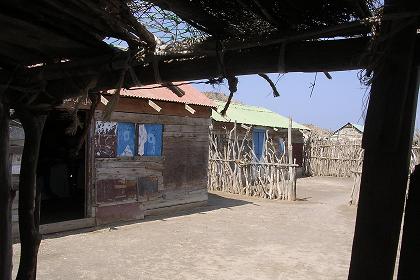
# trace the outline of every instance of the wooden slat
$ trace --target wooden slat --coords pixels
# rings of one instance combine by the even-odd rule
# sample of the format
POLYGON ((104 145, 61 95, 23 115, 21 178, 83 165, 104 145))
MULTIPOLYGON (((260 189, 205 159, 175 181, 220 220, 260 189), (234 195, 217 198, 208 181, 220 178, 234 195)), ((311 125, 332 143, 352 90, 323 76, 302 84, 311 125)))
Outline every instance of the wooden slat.
POLYGON ((95 165, 98 169, 102 168, 103 169, 107 169, 105 168, 109 168, 111 173, 113 168, 128 168, 132 169, 137 168, 155 170, 159 171, 163 170, 163 162, 141 161, 143 160, 127 160, 123 161, 97 161, 95 165))
MULTIPOLYGON (((185 117, 184 113, 180 115, 164 115, 150 114, 146 112, 138 113, 134 113, 114 111, 111 115, 111 120, 116 121, 122 121, 147 124, 145 123, 159 123, 167 125, 172 124, 198 125, 203 125, 210 126, 210 118, 201 116, 202 117, 197 117, 197 114, 194 114, 195 118, 189 117, 185 117)), ((102 117, 102 111, 96 111, 95 117, 99 121, 102 117)), ((135 102, 134 98, 131 102, 135 102)))
MULTIPOLYGON (((184 204, 179 204, 170 206, 155 208, 147 209, 144 211, 144 215, 147 216, 154 216, 168 214, 173 214, 180 211, 186 211, 184 210, 194 209, 199 207, 203 207, 208 205, 208 203, 207 198, 206 200, 195 202, 187 202, 184 204)), ((153 207, 151 203, 150 205, 148 206, 153 207)))
POLYGON ((181 125, 165 125, 165 132, 179 132, 184 133, 182 132, 196 133, 194 132, 203 133, 209 133, 209 127, 207 126, 203 126, 181 125))
POLYGON ((162 172, 151 169, 141 168, 133 168, 116 167, 112 168, 97 168, 96 173, 96 179, 98 180, 109 179, 113 178, 118 179, 129 178, 141 176, 147 176, 151 175, 158 176, 162 174, 162 172))
POLYGON ((43 62, 46 58, 69 57, 77 53, 78 54, 83 53, 84 55, 93 54, 93 50, 85 45, 61 35, 41 26, 32 23, 32 22, 5 15, 0 13, 0 25, 4 26, 8 26, 8 28, 3 29, 2 36, 0 37, 0 41, 7 42, 14 42, 11 44, 27 49, 28 51, 33 50, 40 53, 39 62, 43 62), (20 36, 16 36, 16 34, 20 34, 20 36))
POLYGON ((144 203, 144 209, 147 210, 156 209, 176 205, 191 203, 196 202, 207 201, 208 197, 207 189, 203 189, 195 191, 189 192, 180 190, 176 191, 170 191, 166 192, 166 198, 159 198, 145 202, 144 203))
POLYGON ((40 225, 40 233, 43 234, 48 234, 61 232, 79 229, 93 227, 95 226, 95 219, 93 218, 83 218, 85 219, 80 219, 53 223, 40 225))
POLYGON ((130 162, 138 162, 136 161, 143 162, 153 162, 160 163, 164 161, 164 156, 159 157, 149 156, 142 156, 144 157, 139 156, 138 157, 134 157, 126 158, 122 157, 118 158, 98 158, 97 157, 96 162, 100 162, 104 163, 109 162, 120 162, 123 164, 130 164, 130 162))

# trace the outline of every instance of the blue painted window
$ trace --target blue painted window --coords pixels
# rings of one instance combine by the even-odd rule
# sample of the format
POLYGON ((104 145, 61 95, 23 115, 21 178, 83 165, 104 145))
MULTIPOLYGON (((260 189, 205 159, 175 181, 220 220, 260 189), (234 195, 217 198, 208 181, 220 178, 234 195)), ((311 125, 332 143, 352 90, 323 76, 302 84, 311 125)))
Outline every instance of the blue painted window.
POLYGON ((162 156, 162 141, 163 125, 159 124, 139 124, 138 129, 138 155, 145 156, 162 156))
POLYGON ((135 148, 135 126, 133 123, 129 123, 119 122, 117 125, 117 156, 120 157, 130 157, 134 156, 135 148))
POLYGON ((261 160, 263 156, 264 150, 265 136, 265 132, 267 132, 263 129, 253 129, 253 147, 255 155, 257 160, 261 160))

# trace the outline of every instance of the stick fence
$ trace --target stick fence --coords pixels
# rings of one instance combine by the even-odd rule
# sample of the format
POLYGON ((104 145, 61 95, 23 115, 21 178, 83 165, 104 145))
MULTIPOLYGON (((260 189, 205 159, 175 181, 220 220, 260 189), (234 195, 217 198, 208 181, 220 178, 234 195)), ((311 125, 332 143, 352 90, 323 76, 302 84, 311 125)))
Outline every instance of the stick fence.
MULTIPOLYGON (((331 140, 309 140, 305 145, 305 171, 307 175, 318 176, 353 177, 353 185, 349 202, 350 205, 357 205, 358 201, 363 161, 363 150, 360 141, 355 141, 343 140, 339 141, 329 139, 331 140)), ((410 174, 414 169, 415 165, 420 164, 420 146, 413 146, 411 151, 410 174)))
POLYGON ((226 130, 222 133, 211 130, 210 141, 209 172, 209 181, 208 186, 209 190, 214 190, 237 194, 273 199, 290 200, 294 200, 296 196, 296 168, 298 165, 294 163, 288 163, 287 150, 281 152, 278 147, 269 136, 266 131, 262 157, 257 160, 252 144, 252 127, 247 128, 245 134, 239 135, 236 123, 232 130, 226 130))

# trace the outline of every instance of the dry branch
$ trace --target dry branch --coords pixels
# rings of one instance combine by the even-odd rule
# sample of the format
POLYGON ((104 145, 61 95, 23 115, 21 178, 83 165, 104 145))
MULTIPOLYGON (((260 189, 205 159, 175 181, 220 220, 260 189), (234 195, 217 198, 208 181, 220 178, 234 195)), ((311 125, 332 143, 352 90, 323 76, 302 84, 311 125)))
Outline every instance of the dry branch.
POLYGON ((296 164, 288 164, 287 154, 280 154, 279 150, 272 139, 266 134, 263 151, 264 151, 262 158, 258 160, 254 153, 252 145, 252 127, 247 128, 244 134, 239 135, 236 123, 231 130, 225 130, 222 134, 211 131, 210 140, 209 173, 209 189, 237 194, 273 199, 287 200, 293 197, 288 187, 294 180, 296 164), (290 167, 293 171, 289 172, 290 167))
POLYGON ((269 77, 267 74, 259 73, 258 75, 264 79, 268 82, 273 91, 274 98, 275 97, 281 96, 280 95, 280 94, 277 89, 275 84, 273 82, 269 77))

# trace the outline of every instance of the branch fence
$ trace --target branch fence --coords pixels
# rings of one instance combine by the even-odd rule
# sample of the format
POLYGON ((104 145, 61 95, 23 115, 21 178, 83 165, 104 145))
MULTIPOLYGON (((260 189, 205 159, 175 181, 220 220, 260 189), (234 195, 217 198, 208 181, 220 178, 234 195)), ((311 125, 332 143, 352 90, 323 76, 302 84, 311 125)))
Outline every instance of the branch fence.
MULTIPOLYGON (((353 185, 349 202, 350 205, 357 205, 358 201, 363 161, 363 150, 361 146, 361 141, 355 141, 343 140, 339 141, 335 140, 310 140, 306 142, 304 151, 304 162, 305 174, 313 176, 353 177, 353 185)), ((420 146, 413 146, 411 152, 410 168, 409 172, 411 173, 416 165, 420 163, 420 146)))
POLYGON ((209 173, 209 190, 213 190, 271 199, 292 200, 296 199, 296 168, 298 165, 294 163, 290 164, 287 150, 280 151, 278 143, 275 144, 266 131, 263 146, 263 153, 261 158, 257 160, 252 144, 252 127, 247 128, 245 134, 239 134, 236 123, 232 129, 221 132, 217 132, 211 131, 210 140, 209 173))

